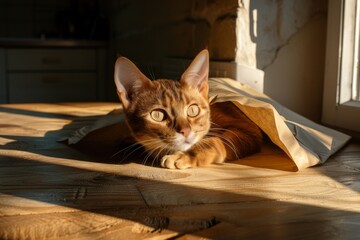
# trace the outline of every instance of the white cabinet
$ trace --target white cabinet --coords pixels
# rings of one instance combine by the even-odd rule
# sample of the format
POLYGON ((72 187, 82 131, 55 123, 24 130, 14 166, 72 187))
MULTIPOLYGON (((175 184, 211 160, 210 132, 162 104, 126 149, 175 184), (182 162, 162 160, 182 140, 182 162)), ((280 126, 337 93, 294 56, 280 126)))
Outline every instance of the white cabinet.
POLYGON ((100 100, 106 78, 105 74, 104 49, 94 48, 4 48, 0 50, 0 103, 54 102, 93 101, 100 100))
POLYGON ((7 49, 7 67, 9 71, 31 71, 48 70, 52 71, 59 70, 75 70, 94 71, 96 67, 96 49, 7 49))
POLYGON ((9 93, 9 102, 13 103, 26 102, 53 102, 76 101, 96 101, 96 74, 91 72, 87 73, 82 73, 78 72, 72 73, 36 73, 33 72, 29 73, 8 73, 9 93))

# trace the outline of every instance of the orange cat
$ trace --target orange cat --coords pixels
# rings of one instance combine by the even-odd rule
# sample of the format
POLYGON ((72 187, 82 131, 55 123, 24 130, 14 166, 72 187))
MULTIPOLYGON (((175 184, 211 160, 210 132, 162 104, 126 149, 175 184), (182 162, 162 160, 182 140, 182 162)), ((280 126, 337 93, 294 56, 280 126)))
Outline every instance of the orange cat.
POLYGON ((226 160, 234 160, 259 151, 262 141, 262 131, 231 102, 209 104, 208 97, 208 85, 209 55, 207 50, 203 50, 196 57, 184 73, 179 81, 163 79, 151 81, 129 60, 122 57, 116 60, 114 76, 118 94, 125 110, 127 123, 136 141, 145 147, 154 158, 159 159, 162 167, 173 169, 182 169, 222 162, 226 160))

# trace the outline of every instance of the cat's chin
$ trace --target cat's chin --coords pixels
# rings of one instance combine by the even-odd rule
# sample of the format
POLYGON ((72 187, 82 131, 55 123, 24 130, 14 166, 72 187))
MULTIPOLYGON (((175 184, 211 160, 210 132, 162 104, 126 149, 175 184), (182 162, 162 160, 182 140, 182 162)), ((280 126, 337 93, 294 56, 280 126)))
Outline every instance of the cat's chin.
POLYGON ((176 134, 176 140, 175 145, 174 147, 175 151, 182 151, 184 152, 188 150, 195 144, 198 142, 199 138, 194 132, 191 132, 189 136, 188 137, 184 137, 184 136, 180 134, 176 134))
POLYGON ((178 147, 178 151, 180 151, 184 152, 190 149, 194 144, 188 143, 184 142, 186 143, 184 143, 179 146, 178 147))

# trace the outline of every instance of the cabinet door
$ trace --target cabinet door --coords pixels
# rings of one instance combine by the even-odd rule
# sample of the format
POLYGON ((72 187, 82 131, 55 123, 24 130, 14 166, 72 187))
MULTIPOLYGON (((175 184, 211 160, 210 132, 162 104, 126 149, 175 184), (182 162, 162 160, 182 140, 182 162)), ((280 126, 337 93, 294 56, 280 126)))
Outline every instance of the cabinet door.
POLYGON ((43 102, 61 102, 84 101, 96 101, 96 73, 11 73, 8 75, 9 85, 9 99, 10 103, 43 102))
POLYGON ((7 52, 8 56, 7 63, 8 71, 23 71, 46 70, 83 70, 94 71, 96 68, 96 50, 92 49, 9 49, 7 52))

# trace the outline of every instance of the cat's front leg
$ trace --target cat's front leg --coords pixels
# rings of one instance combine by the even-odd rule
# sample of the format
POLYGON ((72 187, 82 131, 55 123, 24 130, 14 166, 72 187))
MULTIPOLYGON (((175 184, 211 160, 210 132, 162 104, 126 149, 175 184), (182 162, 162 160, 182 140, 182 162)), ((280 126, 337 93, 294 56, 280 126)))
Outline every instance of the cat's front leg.
POLYGON ((226 155, 226 150, 224 145, 220 139, 216 138, 206 138, 202 140, 192 148, 186 152, 179 151, 173 154, 164 156, 161 160, 161 166, 165 168, 174 169, 184 169, 191 168, 199 166, 204 166, 208 165, 212 163, 220 163, 225 161, 226 155))
POLYGON ((194 167, 193 165, 193 161, 191 161, 191 159, 189 155, 185 152, 183 152, 179 151, 175 153, 170 155, 165 155, 161 160, 161 166, 165 168, 172 169, 184 169, 194 167))

